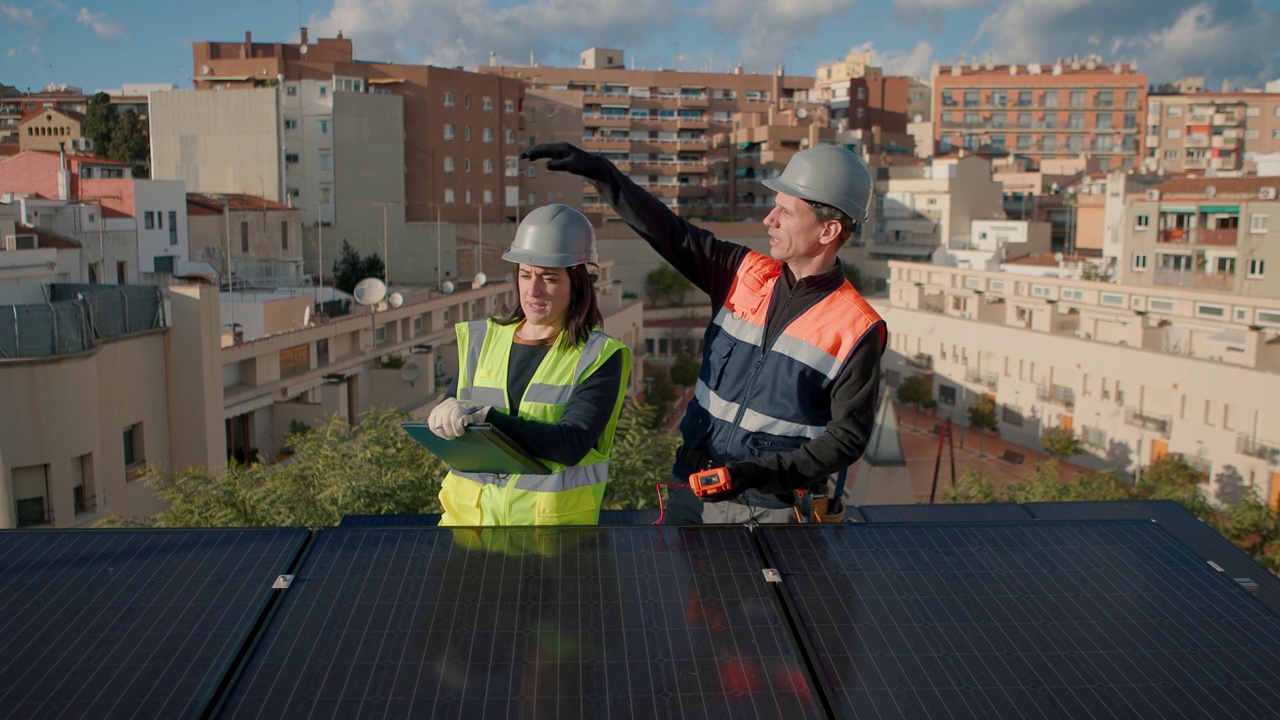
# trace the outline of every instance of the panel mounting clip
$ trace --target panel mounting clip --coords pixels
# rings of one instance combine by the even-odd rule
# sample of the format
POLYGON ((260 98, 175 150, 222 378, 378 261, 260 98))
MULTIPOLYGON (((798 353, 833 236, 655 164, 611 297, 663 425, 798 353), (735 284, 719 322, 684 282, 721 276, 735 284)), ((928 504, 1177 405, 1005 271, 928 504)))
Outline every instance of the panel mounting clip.
POLYGON ((272 590, 285 590, 289 588, 294 578, 294 575, 285 574, 287 575, 279 575, 274 582, 272 586, 272 590))
POLYGON ((781 583, 782 579, 781 574, 774 568, 766 568, 762 570, 764 578, 767 583, 781 583))

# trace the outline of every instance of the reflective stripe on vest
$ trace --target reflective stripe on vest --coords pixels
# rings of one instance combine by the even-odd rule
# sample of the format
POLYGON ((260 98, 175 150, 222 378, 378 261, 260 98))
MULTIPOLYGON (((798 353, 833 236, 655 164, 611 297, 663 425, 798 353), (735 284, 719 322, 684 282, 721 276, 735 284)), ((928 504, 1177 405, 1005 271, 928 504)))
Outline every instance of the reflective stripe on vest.
MULTIPOLYGON (((561 471, 546 475, 519 475, 513 488, 533 492, 555 492, 589 486, 607 481, 608 477, 608 460, 591 465, 568 467, 561 471)), ((505 487, 509 482, 511 476, 486 473, 475 473, 453 470, 451 474, 485 485, 505 487)))

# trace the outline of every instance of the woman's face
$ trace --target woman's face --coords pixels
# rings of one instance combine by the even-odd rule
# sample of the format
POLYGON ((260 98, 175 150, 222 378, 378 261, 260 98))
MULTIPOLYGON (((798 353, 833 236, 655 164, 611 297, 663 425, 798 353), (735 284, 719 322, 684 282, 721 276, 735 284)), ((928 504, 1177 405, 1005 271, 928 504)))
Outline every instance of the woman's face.
POLYGON ((549 268, 520 264, 518 268, 518 286, 520 302, 528 324, 563 328, 570 307, 571 293, 571 284, 567 268, 549 268))

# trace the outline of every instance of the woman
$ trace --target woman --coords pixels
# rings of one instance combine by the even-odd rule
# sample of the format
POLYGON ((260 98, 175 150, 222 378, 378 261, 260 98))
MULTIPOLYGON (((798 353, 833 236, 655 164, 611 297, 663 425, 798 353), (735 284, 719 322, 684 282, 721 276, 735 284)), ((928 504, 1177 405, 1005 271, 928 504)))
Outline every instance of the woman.
POLYGON ((457 325, 459 368, 457 383, 429 416, 429 428, 445 439, 458 438, 469 424, 487 421, 553 469, 551 475, 470 473, 453 470, 444 479, 439 497, 444 508, 441 526, 511 525, 584 525, 598 522, 616 424, 622 405, 630 367, 630 348, 600 331, 603 321, 593 286, 596 263, 594 231, 585 216, 568 206, 557 204, 534 209, 521 223, 504 259, 517 264, 518 304, 499 317, 457 325))

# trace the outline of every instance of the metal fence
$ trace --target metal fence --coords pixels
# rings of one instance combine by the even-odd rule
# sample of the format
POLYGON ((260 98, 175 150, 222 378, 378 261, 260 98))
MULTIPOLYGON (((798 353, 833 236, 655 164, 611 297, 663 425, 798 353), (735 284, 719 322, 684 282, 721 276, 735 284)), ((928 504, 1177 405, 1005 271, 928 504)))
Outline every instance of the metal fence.
POLYGON ((152 329, 164 327, 162 296, 159 288, 152 286, 124 286, 56 284, 49 286, 49 303, 0 306, 0 358, 37 358, 73 354, 89 350, 97 341, 152 329))

